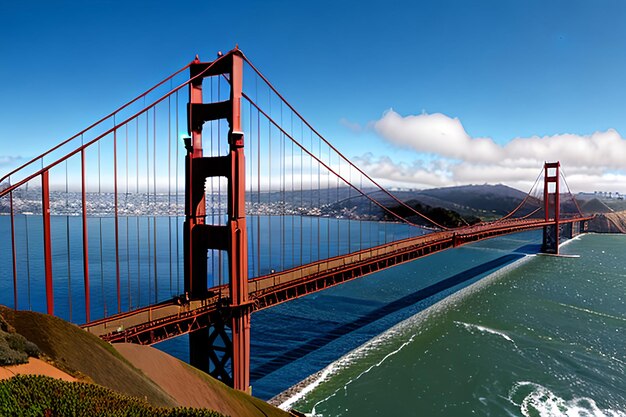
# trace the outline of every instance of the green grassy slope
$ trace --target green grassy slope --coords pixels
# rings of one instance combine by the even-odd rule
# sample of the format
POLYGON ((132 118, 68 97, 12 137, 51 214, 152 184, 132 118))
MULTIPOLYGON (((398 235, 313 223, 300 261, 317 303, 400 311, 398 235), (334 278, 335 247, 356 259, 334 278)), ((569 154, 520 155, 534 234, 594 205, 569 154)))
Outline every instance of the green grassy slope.
POLYGON ((147 399, 150 404, 157 406, 176 406, 175 401, 140 371, 127 362, 111 345, 88 333, 76 326, 56 317, 28 311, 15 311, 0 305, 0 314, 21 334, 38 346, 42 352, 54 361, 55 366, 73 375, 125 394, 136 397, 147 399))

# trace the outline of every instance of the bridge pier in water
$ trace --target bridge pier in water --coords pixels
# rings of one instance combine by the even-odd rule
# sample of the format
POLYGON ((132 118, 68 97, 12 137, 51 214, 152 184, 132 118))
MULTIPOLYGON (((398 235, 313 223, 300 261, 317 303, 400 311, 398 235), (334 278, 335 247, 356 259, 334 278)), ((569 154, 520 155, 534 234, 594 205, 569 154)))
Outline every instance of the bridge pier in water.
POLYGON ((560 224, 560 190, 559 183, 560 173, 559 175, 560 162, 547 163, 547 161, 544 165, 544 201, 545 221, 554 223, 543 227, 543 235, 542 252, 549 254, 559 254, 560 224))
POLYGON ((241 106, 243 67, 243 56, 237 49, 211 62, 203 63, 197 59, 190 65, 190 100, 188 108, 188 128, 191 138, 187 140, 185 212, 184 237, 184 256, 185 292, 192 299, 204 299, 208 296, 207 273, 208 249, 225 251, 228 257, 229 295, 221 305, 220 320, 203 329, 190 333, 190 363, 239 390, 249 391, 250 331, 250 306, 248 295, 247 235, 245 213, 245 175, 244 140, 241 124, 241 106), (205 180, 212 177, 222 177, 227 179, 227 220, 225 225, 206 224, 205 191, 205 180), (229 122, 228 141, 228 154, 208 157, 203 156, 202 130, 204 122, 225 119, 229 122), (221 102, 203 103, 202 82, 205 77, 228 75, 230 87, 230 99, 221 102))

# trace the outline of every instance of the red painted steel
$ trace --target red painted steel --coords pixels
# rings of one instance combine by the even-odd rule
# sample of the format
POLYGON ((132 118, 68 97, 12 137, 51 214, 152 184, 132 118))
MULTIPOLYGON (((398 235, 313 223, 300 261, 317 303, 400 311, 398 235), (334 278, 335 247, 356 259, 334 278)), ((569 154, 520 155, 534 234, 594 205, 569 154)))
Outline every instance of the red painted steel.
MULTIPOLYGON (((195 298, 205 296, 207 289, 207 255, 202 243, 201 227, 197 227, 205 224, 206 211, 205 207, 204 178, 194 178, 195 168, 194 160, 199 160, 203 157, 202 126, 194 126, 190 123, 191 144, 187 147, 186 164, 185 206, 184 243, 184 272, 185 292, 191 297, 195 298), (201 187, 196 184, 199 180, 203 183, 201 187)), ((192 77, 189 86, 189 118, 195 104, 203 103, 202 88, 203 77, 196 78, 192 77)), ((199 63, 197 56, 195 61, 191 64, 190 69, 199 63)))
MULTIPOLYGON (((440 232, 385 244, 346 255, 318 261, 282 272, 256 278, 250 281, 249 302, 251 311, 258 311, 362 277, 366 275, 454 247, 454 238, 458 246, 507 234, 541 228, 554 222, 541 220, 510 220, 502 223, 494 223, 465 227, 452 232, 440 232), (314 271, 323 264, 341 266, 324 269, 321 273, 311 273, 300 278, 281 283, 276 280, 280 275, 297 275, 299 271, 314 271), (369 258, 365 255, 383 252, 385 247, 393 247, 395 244, 404 248, 369 258), (365 260, 347 263, 350 258, 357 259, 366 258, 365 260), (266 288, 263 282, 272 282, 266 288)), ((126 320, 131 320, 138 315, 145 314, 148 308, 107 318, 83 327, 90 332, 94 332, 104 339, 113 342, 124 341, 143 344, 151 344, 190 332, 198 328, 211 326, 221 321, 221 312, 218 297, 214 296, 198 302, 198 308, 190 310, 183 309, 175 314, 148 321, 132 326, 126 326, 122 332, 97 333, 96 327, 115 328, 115 325, 106 326, 107 323, 116 323, 126 320)), ((588 218, 564 219, 562 223, 585 222, 588 218)), ((162 302, 161 307, 168 305, 162 302)))
POLYGON ((42 207, 43 229, 43 244, 44 254, 45 276, 45 281, 47 308, 47 314, 54 315, 54 299, 53 286, 52 263, 51 233, 50 226, 50 202, 49 179, 49 171, 45 170, 42 174, 41 178, 42 184, 42 207))
POLYGON ((120 273, 119 250, 119 229, 118 206, 118 184, 117 161, 117 129, 114 132, 113 148, 114 168, 114 224, 115 246, 115 256, 116 278, 117 307, 118 313, 121 313, 121 284, 120 273))
POLYGON ((543 249, 545 252, 558 254, 559 250, 560 226, 560 173, 559 175, 560 162, 544 163, 544 198, 545 222, 553 221, 553 225, 545 227, 544 234, 544 242, 543 249), (550 191, 550 184, 554 184, 554 192, 550 191), (554 175, 549 174, 553 169, 554 175))
POLYGON ((84 148, 80 150, 81 158, 81 190, 82 212, 82 238, 83 270, 84 291, 85 297, 85 306, 86 322, 90 323, 90 291, 89 268, 88 234, 87 213, 86 190, 86 161, 85 150, 84 148))
POLYGON ((14 302, 14 309, 18 310, 18 304, 17 281, 17 262, 16 255, 15 232, 14 216, 13 197, 13 193, 11 192, 9 193, 10 207, 11 236, 12 254, 12 266, 13 280, 14 302))
POLYGON ((248 274, 247 233, 245 213, 245 173, 244 140, 241 124, 241 104, 243 69, 243 60, 241 55, 236 52, 232 54, 232 69, 230 74, 231 90, 230 98, 232 109, 229 138, 231 168, 229 179, 228 213, 229 219, 229 263, 231 307, 233 312, 232 325, 232 339, 233 351, 232 362, 233 384, 235 389, 247 391, 249 387, 250 335, 250 306, 248 302, 248 274))

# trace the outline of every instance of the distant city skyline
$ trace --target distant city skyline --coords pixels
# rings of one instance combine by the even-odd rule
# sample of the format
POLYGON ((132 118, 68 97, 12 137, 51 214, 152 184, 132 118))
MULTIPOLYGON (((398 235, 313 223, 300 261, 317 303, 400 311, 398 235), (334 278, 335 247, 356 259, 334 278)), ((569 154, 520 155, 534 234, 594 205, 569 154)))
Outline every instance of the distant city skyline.
POLYGON ((626 3, 619 1, 502 1, 334 2, 327 0, 296 5, 279 1, 206 4, 188 0, 172 3, 133 1, 120 5, 110 0, 48 2, 37 0, 29 2, 6 2, 0 5, 0 53, 4 60, 0 68, 0 175, 64 140, 190 61, 198 53, 203 60, 213 60, 218 50, 227 51, 237 44, 306 119, 352 161, 385 185, 406 188, 425 188, 464 184, 503 183, 527 192, 545 161, 560 160, 573 192, 626 192, 626 82, 622 81, 626 68, 626 3))

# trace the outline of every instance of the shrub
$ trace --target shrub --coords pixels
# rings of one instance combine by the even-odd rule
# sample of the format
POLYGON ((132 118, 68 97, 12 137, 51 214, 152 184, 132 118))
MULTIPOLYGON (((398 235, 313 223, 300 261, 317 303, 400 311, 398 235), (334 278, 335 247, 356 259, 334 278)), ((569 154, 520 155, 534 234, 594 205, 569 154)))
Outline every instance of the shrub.
POLYGON ((220 413, 206 409, 178 408, 158 408, 150 406, 147 402, 136 398, 124 396, 106 388, 97 385, 74 382, 68 382, 43 376, 29 375, 20 375, 0 382, 0 416, 35 417, 41 416, 50 417, 62 416, 145 417, 223 417, 220 413))
MULTIPOLYGON (((10 347, 9 343, 5 338, 0 335, 0 365, 13 365, 25 363, 28 361, 28 355, 24 352, 18 351, 10 347)), ((5 334, 7 333, 1 332, 5 334)))
POLYGON ((2 315, 0 315, 0 365, 12 365, 26 363, 29 356, 35 357, 39 357, 41 353, 39 348, 20 334, 16 333, 14 328, 8 324, 2 315))

